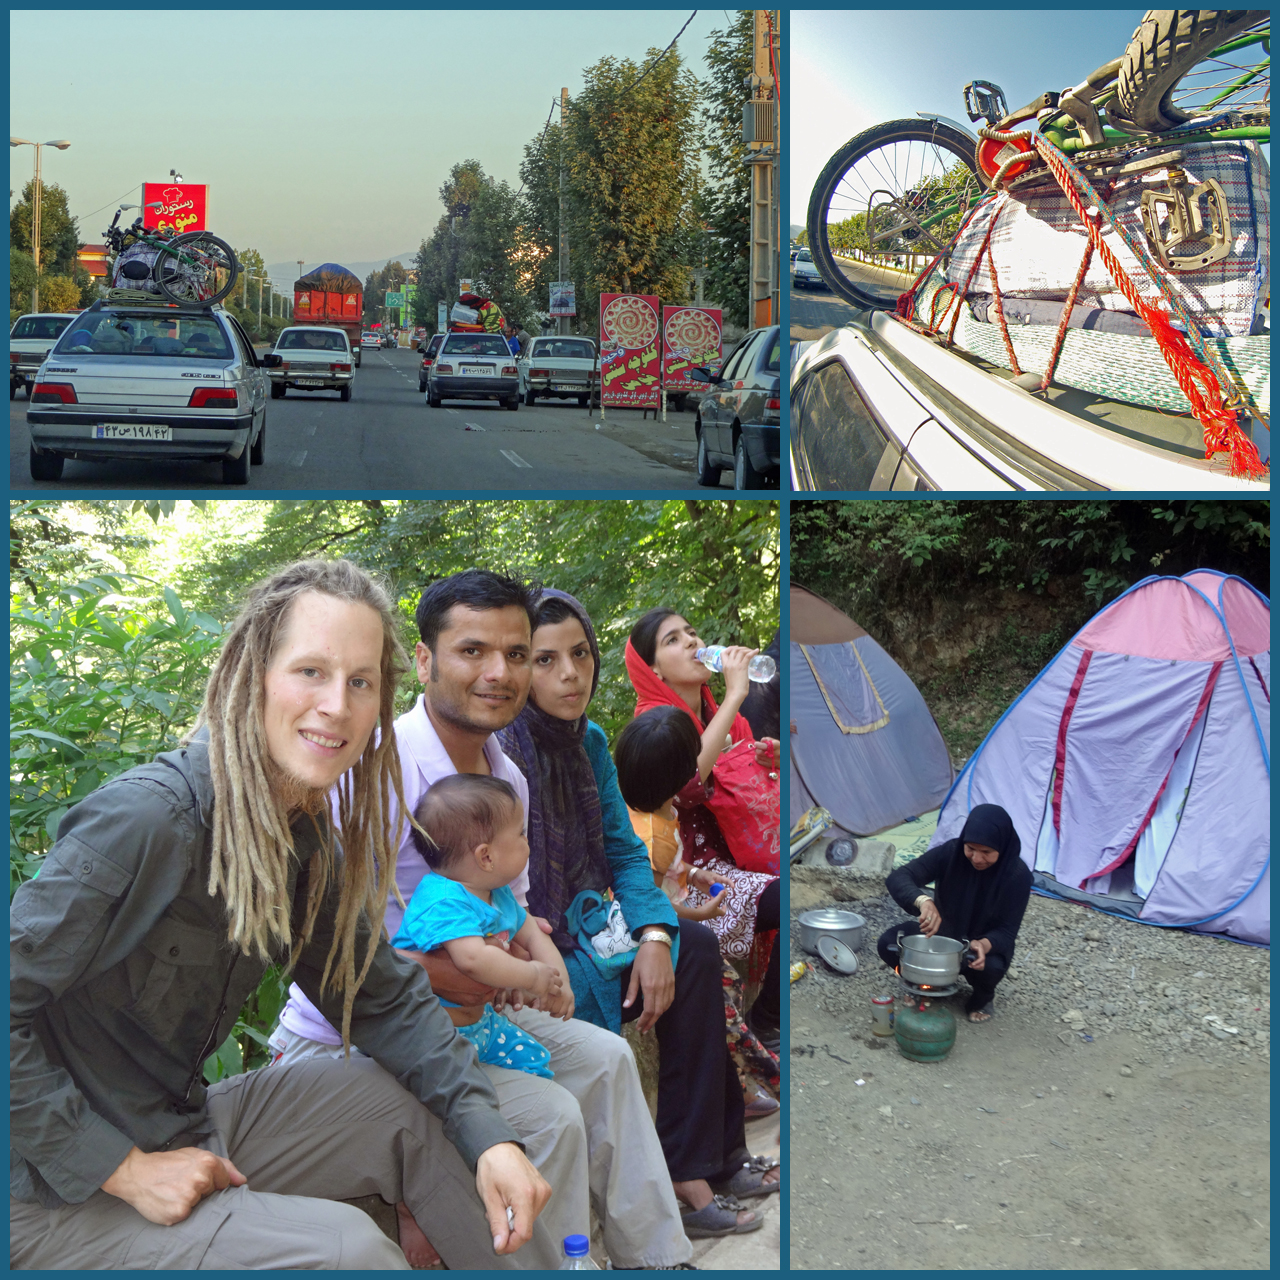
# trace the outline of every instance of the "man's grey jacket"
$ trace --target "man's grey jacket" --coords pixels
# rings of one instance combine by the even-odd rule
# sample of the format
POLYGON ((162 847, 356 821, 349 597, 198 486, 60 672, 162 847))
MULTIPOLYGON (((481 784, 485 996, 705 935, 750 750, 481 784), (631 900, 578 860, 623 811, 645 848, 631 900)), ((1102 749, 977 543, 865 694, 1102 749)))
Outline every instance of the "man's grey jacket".
MULTIPOLYGON (((204 731, 183 750, 168 753, 105 784, 66 814, 38 877, 19 888, 11 904, 11 1195, 51 1207, 87 1200, 136 1146, 146 1152, 197 1145, 212 1131, 205 1104, 202 1063, 229 1035, 245 1000, 257 988, 267 965, 228 943, 225 898, 207 893, 211 857, 213 792, 204 731)), ((354 1005, 350 1037, 443 1121, 445 1134, 472 1169, 485 1148, 518 1138, 499 1113, 496 1093, 432 992, 423 968, 398 956, 383 937, 354 1005)), ((334 884, 292 977, 332 1024, 341 1026, 341 999, 319 989, 331 941, 338 889, 334 884)), ((320 842, 315 823, 304 815, 292 827, 297 858, 291 864, 288 904, 296 930, 306 909, 308 861, 320 842)), ((369 927, 362 916, 356 955, 362 958, 369 927)))

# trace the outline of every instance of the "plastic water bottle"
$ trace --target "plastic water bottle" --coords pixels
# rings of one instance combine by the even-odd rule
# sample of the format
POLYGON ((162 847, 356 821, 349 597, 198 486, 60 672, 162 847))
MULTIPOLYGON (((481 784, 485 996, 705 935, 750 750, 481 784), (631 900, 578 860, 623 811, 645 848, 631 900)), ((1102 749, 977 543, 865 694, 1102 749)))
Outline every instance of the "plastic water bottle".
POLYGON ((563 1239, 564 1260, 558 1269, 565 1270, 596 1270, 600 1269, 591 1257, 589 1251, 589 1238, 584 1235, 571 1235, 563 1239))
POLYGON ((710 895, 713 898, 724 890, 725 886, 720 883, 715 883, 711 886, 710 895))
MULTIPOLYGON (((748 675, 751 682, 766 683, 770 681, 776 672, 776 665, 772 657, 766 654, 760 653, 753 657, 748 664, 748 675)), ((726 646, 710 646, 697 650, 695 658, 713 672, 722 671, 723 656, 726 646)))

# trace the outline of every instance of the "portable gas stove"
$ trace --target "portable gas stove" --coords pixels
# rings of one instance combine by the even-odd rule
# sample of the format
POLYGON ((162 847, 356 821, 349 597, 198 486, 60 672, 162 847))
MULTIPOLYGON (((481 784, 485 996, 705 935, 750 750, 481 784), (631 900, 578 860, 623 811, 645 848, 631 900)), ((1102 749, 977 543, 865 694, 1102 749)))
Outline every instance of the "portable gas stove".
POLYGON ((958 979, 947 986, 916 985, 909 982, 899 974, 899 982, 903 992, 917 1001, 926 1001, 946 998, 957 993, 960 989, 960 983, 958 979))
POLYGON ((894 1033, 900 1052, 906 1057, 919 1062, 937 1062, 945 1058, 953 1047, 956 1035, 955 1018, 950 1008, 938 1002, 960 990, 959 978, 946 986, 914 985, 898 974, 902 993, 894 1019, 894 1033))

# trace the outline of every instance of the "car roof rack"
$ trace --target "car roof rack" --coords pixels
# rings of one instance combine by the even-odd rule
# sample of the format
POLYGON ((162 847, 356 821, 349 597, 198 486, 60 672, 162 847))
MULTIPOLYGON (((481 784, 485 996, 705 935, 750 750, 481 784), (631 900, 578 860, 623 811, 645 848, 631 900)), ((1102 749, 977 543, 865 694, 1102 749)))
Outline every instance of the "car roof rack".
POLYGON ((87 310, 101 310, 105 307, 122 307, 151 309, 182 313, 206 313, 219 305, 218 301, 181 303, 175 302, 160 295, 152 294, 142 290, 120 289, 108 289, 106 299, 97 299, 87 310))

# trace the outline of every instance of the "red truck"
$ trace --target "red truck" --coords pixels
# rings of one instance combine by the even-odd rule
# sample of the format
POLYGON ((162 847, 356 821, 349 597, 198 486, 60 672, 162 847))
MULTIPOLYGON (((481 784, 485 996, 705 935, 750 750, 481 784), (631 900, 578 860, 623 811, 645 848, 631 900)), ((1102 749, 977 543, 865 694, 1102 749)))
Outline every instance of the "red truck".
POLYGON ((294 315, 292 323, 296 325, 315 324, 341 328, 347 332, 357 368, 361 359, 362 311, 362 283, 354 274, 338 264, 325 263, 295 281, 294 315))

